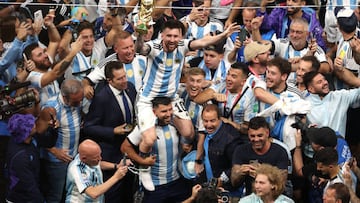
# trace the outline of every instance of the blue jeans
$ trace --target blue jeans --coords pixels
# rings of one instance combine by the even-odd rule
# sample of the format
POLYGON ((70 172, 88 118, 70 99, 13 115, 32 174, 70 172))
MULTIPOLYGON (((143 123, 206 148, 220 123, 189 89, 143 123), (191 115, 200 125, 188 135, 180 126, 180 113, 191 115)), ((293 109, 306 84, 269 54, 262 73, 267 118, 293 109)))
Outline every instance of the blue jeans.
POLYGON ((65 187, 67 172, 68 163, 60 162, 53 162, 45 161, 44 164, 46 183, 46 187, 45 198, 47 203, 56 203, 63 202, 65 193, 64 189, 65 187))

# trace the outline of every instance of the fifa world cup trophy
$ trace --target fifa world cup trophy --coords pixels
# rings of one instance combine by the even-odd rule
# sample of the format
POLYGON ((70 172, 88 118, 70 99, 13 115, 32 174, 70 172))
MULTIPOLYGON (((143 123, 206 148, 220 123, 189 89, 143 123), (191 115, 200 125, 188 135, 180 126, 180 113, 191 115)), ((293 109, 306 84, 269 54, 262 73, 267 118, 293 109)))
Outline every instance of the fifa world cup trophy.
POLYGON ((152 14, 154 6, 154 0, 141 0, 140 9, 139 13, 138 14, 138 18, 136 24, 136 31, 140 34, 146 34, 147 32, 147 27, 149 22, 152 21, 152 14))

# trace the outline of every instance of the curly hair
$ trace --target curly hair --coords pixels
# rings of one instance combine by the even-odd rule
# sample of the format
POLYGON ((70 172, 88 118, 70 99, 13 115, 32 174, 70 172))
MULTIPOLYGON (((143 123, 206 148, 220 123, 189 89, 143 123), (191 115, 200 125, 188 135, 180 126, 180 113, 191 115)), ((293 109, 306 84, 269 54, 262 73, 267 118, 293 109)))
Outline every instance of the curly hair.
POLYGON ((29 114, 15 114, 9 119, 8 124, 8 129, 13 138, 16 143, 21 143, 27 138, 28 138, 35 124, 35 118, 33 115, 29 114))
POLYGON ((274 200, 278 198, 281 195, 285 188, 285 182, 284 177, 281 170, 278 168, 274 166, 267 164, 261 164, 257 170, 256 169, 256 173, 257 175, 261 174, 267 176, 267 177, 269 181, 274 187, 272 191, 272 195, 274 199, 274 200))

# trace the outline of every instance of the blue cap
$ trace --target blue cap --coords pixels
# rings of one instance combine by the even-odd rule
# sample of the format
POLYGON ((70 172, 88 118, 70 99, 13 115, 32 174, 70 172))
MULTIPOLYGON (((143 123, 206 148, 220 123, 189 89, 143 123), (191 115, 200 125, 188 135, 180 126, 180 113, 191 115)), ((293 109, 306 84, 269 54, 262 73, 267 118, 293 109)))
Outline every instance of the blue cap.
POLYGON ((187 179, 194 179, 197 175, 195 171, 195 163, 197 150, 193 150, 185 156, 182 160, 182 168, 183 176, 187 179))

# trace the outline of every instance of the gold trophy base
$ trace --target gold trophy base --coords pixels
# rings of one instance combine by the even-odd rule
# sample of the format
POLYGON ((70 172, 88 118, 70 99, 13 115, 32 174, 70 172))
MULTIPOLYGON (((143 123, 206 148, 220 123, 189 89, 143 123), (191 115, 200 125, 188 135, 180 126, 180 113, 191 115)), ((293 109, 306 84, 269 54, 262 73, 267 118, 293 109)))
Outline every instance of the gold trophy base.
POLYGON ((148 32, 147 27, 145 23, 139 23, 136 27, 136 32, 140 34, 147 34, 148 32))

